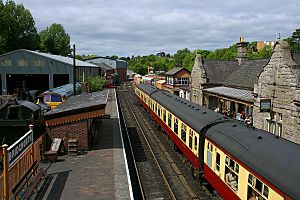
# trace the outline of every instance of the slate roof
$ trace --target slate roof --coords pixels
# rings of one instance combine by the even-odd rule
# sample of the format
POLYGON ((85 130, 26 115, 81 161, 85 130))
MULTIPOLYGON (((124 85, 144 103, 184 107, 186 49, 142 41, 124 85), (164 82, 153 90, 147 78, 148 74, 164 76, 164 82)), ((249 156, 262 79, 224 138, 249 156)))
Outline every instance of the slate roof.
POLYGON ((189 70, 183 67, 175 67, 173 68, 164 74, 167 75, 172 76, 176 74, 182 70, 184 69, 185 70, 189 72, 191 72, 189 70))
POLYGON ((204 68, 206 72, 209 84, 222 84, 225 79, 236 70, 240 67, 237 61, 232 61, 216 60, 204 59, 204 68))
POLYGON ((253 90, 255 84, 257 83, 259 74, 261 73, 264 67, 268 62, 270 60, 266 59, 263 59, 259 60, 245 60, 243 64, 241 65, 234 71, 223 81, 223 85, 226 86, 230 86, 242 88, 245 88, 253 90))
POLYGON ((207 92, 215 94, 222 96, 238 99, 250 102, 252 102, 254 101, 254 97, 252 93, 252 91, 239 89, 227 87, 221 86, 219 87, 215 87, 204 89, 205 92, 207 92))
POLYGON ((56 117, 67 116, 72 114, 76 114, 85 112, 89 111, 93 111, 97 109, 101 109, 104 108, 107 102, 108 94, 108 90, 102 90, 104 91, 97 92, 78 95, 69 97, 66 101, 62 103, 52 110, 48 112, 44 115, 45 119, 51 119, 56 117))
POLYGON ((300 65, 300 52, 294 52, 296 53, 292 53, 292 56, 296 64, 300 65))

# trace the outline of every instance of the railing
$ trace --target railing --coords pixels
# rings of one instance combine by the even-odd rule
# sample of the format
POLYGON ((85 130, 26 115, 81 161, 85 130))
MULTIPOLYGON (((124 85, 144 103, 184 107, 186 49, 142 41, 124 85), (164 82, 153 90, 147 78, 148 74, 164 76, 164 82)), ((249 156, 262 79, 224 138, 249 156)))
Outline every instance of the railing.
MULTIPOLYGON (((42 134, 31 146, 31 147, 26 150, 22 155, 8 170, 8 196, 9 198, 12 194, 12 188, 21 180, 24 175, 35 161, 40 161, 41 159, 41 148, 45 143, 45 134, 42 134)), ((2 173, 0 177, 0 199, 4 199, 4 174, 2 173)))

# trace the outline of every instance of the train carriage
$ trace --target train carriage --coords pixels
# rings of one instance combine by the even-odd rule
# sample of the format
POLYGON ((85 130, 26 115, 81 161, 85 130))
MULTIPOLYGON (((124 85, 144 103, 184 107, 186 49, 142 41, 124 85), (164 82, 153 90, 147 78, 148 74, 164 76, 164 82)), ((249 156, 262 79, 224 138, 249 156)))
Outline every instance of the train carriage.
POLYGON ((216 190, 224 199, 249 199, 253 198, 264 199, 300 199, 300 190, 297 189, 297 183, 300 183, 300 146, 260 130, 256 130, 252 127, 248 127, 240 122, 231 119, 164 91, 158 90, 155 87, 139 83, 135 89, 137 100, 149 111, 152 116, 169 136, 177 146, 185 155, 195 168, 216 190))

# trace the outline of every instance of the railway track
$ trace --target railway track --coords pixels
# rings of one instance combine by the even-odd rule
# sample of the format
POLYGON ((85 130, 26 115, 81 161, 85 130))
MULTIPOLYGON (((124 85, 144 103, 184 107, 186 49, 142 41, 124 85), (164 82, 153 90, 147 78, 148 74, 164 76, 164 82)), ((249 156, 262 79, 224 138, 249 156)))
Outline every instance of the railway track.
POLYGON ((123 88, 118 88, 118 94, 120 103, 123 113, 132 147, 140 180, 144 195, 146 199, 210 199, 209 195, 200 186, 190 175, 187 171, 185 166, 182 165, 178 167, 179 158, 170 146, 166 144, 166 137, 163 143, 162 140, 163 135, 155 127, 155 123, 151 121, 146 112, 142 110, 135 99, 132 87, 123 84, 123 88), (185 168, 184 172, 181 168, 185 168))

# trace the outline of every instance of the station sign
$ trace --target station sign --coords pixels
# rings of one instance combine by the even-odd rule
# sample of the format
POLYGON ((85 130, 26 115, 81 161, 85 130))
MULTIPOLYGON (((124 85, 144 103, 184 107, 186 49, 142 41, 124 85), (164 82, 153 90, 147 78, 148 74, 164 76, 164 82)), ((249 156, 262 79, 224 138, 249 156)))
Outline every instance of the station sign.
POLYGON ((19 157, 21 157, 24 152, 28 149, 30 148, 33 143, 33 131, 31 130, 29 131, 17 141, 7 149, 8 151, 8 162, 9 166, 11 166, 17 161, 19 157))
POLYGON ((270 112, 271 110, 271 99, 260 99, 260 112, 270 112))

